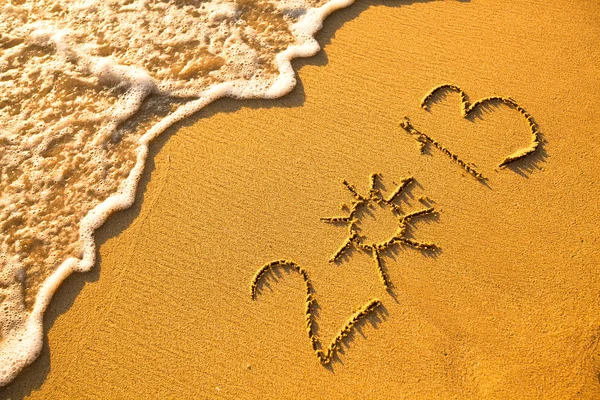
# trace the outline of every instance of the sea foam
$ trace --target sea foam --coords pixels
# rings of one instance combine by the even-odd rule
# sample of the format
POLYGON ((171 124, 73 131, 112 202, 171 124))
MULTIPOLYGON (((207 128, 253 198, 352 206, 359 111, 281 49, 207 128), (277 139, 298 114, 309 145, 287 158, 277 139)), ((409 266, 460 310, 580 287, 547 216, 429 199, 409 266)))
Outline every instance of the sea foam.
POLYGON ((191 115, 218 98, 277 98, 291 91, 296 82, 290 59, 314 55, 320 48, 314 37, 326 16, 337 9, 350 5, 354 0, 235 0, 0 0, 0 230, 0 386, 5 385, 38 356, 42 347, 43 314, 55 290, 72 271, 88 271, 95 263, 94 232, 111 213, 131 206, 148 153, 148 143, 172 124, 191 115))

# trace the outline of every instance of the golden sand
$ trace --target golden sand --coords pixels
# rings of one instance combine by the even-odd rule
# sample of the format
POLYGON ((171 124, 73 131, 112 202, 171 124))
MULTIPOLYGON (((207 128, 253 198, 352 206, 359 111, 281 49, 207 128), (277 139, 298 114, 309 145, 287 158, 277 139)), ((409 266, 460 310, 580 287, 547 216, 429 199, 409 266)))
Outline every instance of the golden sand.
MULTIPOLYGON (((99 259, 93 272, 71 276, 57 292, 46 316, 47 339, 41 357, 0 393, 1 398, 129 398, 152 397, 193 398, 600 398, 598 343, 600 323, 598 235, 600 88, 600 6, 592 2, 475 0, 470 2, 400 2, 384 5, 364 0, 329 17, 319 38, 325 50, 312 59, 296 62, 302 83, 288 97, 273 101, 218 100, 187 122, 166 132, 154 144, 134 208, 112 217, 98 233, 99 259), (333 263, 328 261, 348 236, 348 226, 321 222, 321 217, 349 215, 339 207, 355 199, 340 181, 352 182, 358 194, 369 193, 369 175, 381 173, 381 194, 390 195, 406 176, 416 179, 394 202, 405 215, 423 208, 423 200, 438 212, 407 223, 406 238, 437 245, 435 253, 398 243, 378 256, 392 287, 387 291, 369 253, 354 246, 333 263), (424 111, 419 103, 429 91, 441 84, 457 85, 473 100, 494 96, 512 99, 532 116, 539 130, 536 152, 500 168, 506 157, 532 144, 532 132, 517 110, 495 104, 482 106, 466 119, 459 92, 438 93, 424 111), (306 282, 289 268, 275 268, 258 282, 260 293, 254 301, 249 291, 257 270, 272 260, 288 260, 306 272, 319 305, 309 314, 324 349, 352 323, 327 366, 322 366, 307 335, 306 282), (413 125, 487 179, 482 181, 433 146, 423 147, 399 125, 407 115, 413 125), (372 299, 382 303, 354 322, 372 299)), ((395 232, 381 231, 374 236, 391 237, 395 232)))

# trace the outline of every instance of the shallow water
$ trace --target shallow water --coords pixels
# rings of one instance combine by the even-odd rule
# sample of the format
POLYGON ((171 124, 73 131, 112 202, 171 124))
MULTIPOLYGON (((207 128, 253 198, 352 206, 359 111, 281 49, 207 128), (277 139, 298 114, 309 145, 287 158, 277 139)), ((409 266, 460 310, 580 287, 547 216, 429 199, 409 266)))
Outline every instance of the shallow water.
POLYGON ((322 20, 333 10, 351 4, 347 0, 330 2, 306 0, 271 1, 253 0, 223 1, 142 0, 80 1, 62 0, 0 1, 0 223, 0 355, 0 385, 6 384, 25 366, 35 359, 41 347, 43 313, 54 290, 69 273, 89 269, 94 263, 93 231, 113 212, 130 206, 146 158, 148 141, 175 122, 195 112, 216 98, 227 96, 241 98, 282 96, 293 88, 295 80, 289 61, 293 57, 313 55, 319 48, 312 35, 320 28, 322 20))

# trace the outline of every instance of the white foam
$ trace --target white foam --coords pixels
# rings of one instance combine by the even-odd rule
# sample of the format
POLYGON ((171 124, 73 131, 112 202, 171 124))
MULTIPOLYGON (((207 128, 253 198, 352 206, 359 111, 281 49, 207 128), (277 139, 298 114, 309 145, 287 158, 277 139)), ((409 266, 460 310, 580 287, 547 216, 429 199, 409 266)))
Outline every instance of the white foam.
MULTIPOLYGON (((249 98, 278 98, 291 91, 297 82, 290 59, 314 55, 320 48, 313 36, 321 27, 323 21, 331 12, 350 5, 354 0, 334 0, 317 7, 303 0, 279 1, 275 8, 283 13, 295 41, 274 55, 275 73, 270 74, 261 70, 258 50, 243 43, 240 34, 255 34, 252 29, 234 26, 233 21, 240 12, 233 3, 220 0, 206 2, 194 10, 175 11, 173 4, 163 8, 165 15, 160 15, 169 25, 153 37, 157 42, 167 44, 163 49, 152 49, 147 37, 141 36, 134 47, 120 36, 123 31, 134 33, 149 1, 136 1, 121 7, 118 14, 103 14, 107 3, 119 5, 118 1, 104 1, 41 0, 28 2, 23 6, 5 5, 0 12, 5 20, 0 22, 0 31, 27 38, 25 43, 9 48, 0 54, 0 73, 10 74, 11 69, 23 72, 28 61, 20 61, 14 56, 21 45, 32 44, 55 49, 47 55, 47 66, 31 65, 31 69, 51 80, 55 70, 83 87, 97 88, 102 82, 124 90, 116 99, 104 94, 91 98, 85 93, 69 101, 60 98, 43 99, 34 107, 19 114, 20 121, 10 126, 0 124, 0 139, 9 144, 2 169, 20 164, 24 158, 29 163, 31 176, 43 171, 47 161, 40 154, 52 147, 52 140, 74 134, 70 126, 82 120, 100 130, 93 135, 96 146, 105 143, 121 123, 136 113, 149 94, 169 94, 193 99, 153 125, 138 141, 135 164, 128 176, 119 183, 117 191, 91 209, 79 222, 78 247, 40 284, 31 312, 26 312, 23 292, 26 276, 22 256, 11 256, 12 246, 3 242, 0 249, 0 296, 5 296, 0 314, 0 386, 7 384, 26 366, 35 360, 41 351, 43 331, 43 315, 53 294, 64 279, 72 273, 88 271, 95 263, 94 231, 101 226, 109 215, 132 205, 148 153, 148 143, 171 125, 193 114, 220 97, 249 98), (168 64, 153 73, 139 66, 146 59, 160 60, 168 50, 169 42, 186 37, 222 58, 225 65, 201 77, 178 78, 168 64), (56 7, 70 10, 74 21, 47 20, 43 18, 28 24, 19 24, 26 14, 31 19, 36 13, 36 7, 46 11, 56 7), (213 31, 191 29, 189 17, 195 10, 208 25, 217 26, 213 31), (91 54, 107 45, 126 48, 125 53, 117 57, 91 54), (27 120, 43 121, 64 109, 76 109, 76 115, 67 112, 54 121, 50 130, 45 123, 29 126, 27 120), (93 41, 82 32, 108 26, 101 37, 95 37, 93 41), (28 138, 18 136, 27 128, 28 138), (133 61, 127 64, 123 63, 123 57, 133 61)), ((15 218, 20 210, 10 198, 11 193, 23 193, 27 178, 20 178, 12 182, 1 180, 0 204, 5 203, 5 214, 15 218)), ((44 188, 45 183, 64 182, 68 167, 56 167, 51 174, 37 176, 40 196, 50 202, 53 198, 51 186, 44 188)), ((21 229, 37 229, 40 236, 51 237, 59 229, 56 221, 37 221, 35 226, 24 225, 21 229)), ((0 80, 0 90, 10 88, 11 80, 0 80)), ((90 155, 100 166, 103 157, 90 155)), ((191 57, 186 66, 199 61, 191 57)), ((82 151, 90 144, 78 143, 82 151)), ((88 152, 98 152, 93 146, 88 152)))

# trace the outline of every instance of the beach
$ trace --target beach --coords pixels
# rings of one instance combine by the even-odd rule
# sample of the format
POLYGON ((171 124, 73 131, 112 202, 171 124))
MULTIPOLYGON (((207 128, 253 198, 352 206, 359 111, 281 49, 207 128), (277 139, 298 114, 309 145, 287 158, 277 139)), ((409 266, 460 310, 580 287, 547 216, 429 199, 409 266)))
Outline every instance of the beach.
MULTIPOLYGON (((40 357, 0 391, 0 398, 327 398, 412 399, 599 398, 600 272, 599 230, 600 90, 600 5, 593 2, 544 1, 402 1, 385 3, 362 0, 329 16, 316 37, 323 49, 314 57, 292 61, 299 82, 291 93, 279 99, 220 99, 170 128, 149 144, 149 156, 132 207, 111 216, 95 234, 98 256, 92 271, 70 275, 55 293, 44 318, 44 344, 40 357), (330 261, 353 232, 345 225, 321 219, 347 215, 353 201, 373 190, 387 197, 408 178, 412 179, 394 201, 402 214, 429 208, 433 211, 409 221, 403 239, 434 245, 430 250, 402 242, 381 249, 379 264, 357 244, 330 261), (376 298, 381 304, 357 322, 328 365, 322 366, 307 335, 304 278, 289 267, 275 268, 260 282, 254 299, 251 284, 259 268, 277 259, 295 263, 309 275, 317 305, 313 317, 324 349, 359 309, 376 298), (466 119, 461 114, 461 98, 451 89, 433 97, 427 111, 420 103, 430 90, 445 83, 459 86, 472 103, 492 95, 511 99, 531 115, 540 131, 536 152, 500 168, 503 158, 532 143, 530 129, 518 112, 496 101, 482 106, 466 119), (480 180, 430 142, 424 145, 400 126, 406 115, 413 125, 481 173, 480 180), (385 289, 377 265, 381 265, 391 285, 385 289)), ((362 215, 371 236, 385 241, 397 224, 380 201, 362 215)))

